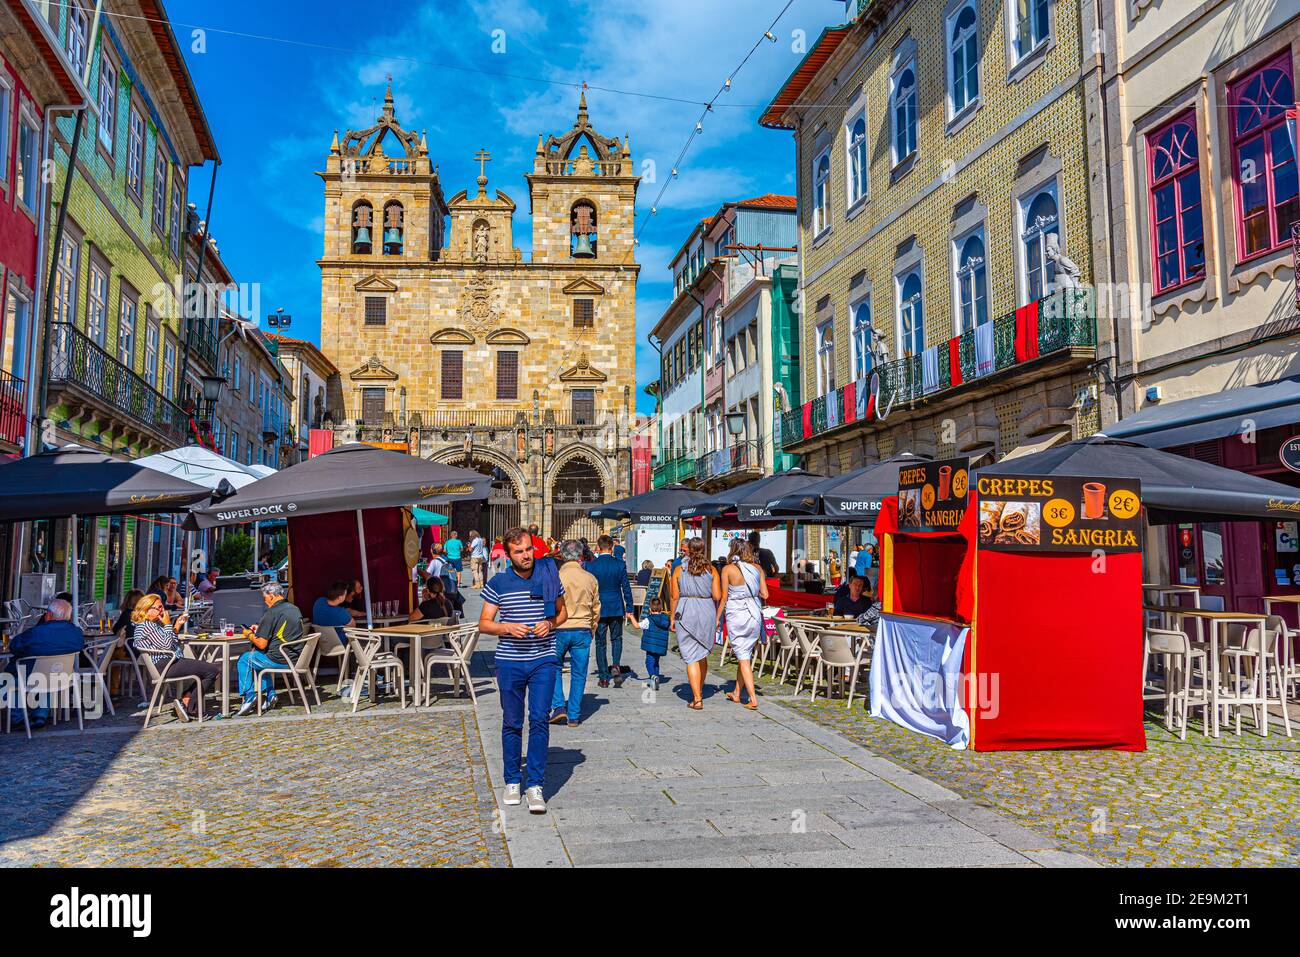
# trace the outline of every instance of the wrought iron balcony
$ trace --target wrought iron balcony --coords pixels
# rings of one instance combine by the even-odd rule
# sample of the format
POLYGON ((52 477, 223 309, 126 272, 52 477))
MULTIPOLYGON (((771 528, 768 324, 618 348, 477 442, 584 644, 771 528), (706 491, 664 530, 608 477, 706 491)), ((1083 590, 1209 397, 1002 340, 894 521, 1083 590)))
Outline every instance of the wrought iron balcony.
POLYGON ((763 443, 753 440, 739 442, 698 457, 695 473, 697 481, 702 482, 715 478, 738 473, 761 472, 763 465, 763 443))
POLYGON ((24 443, 28 422, 27 397, 26 393, 27 385, 26 381, 7 372, 0 371, 0 443, 21 449, 24 443))
POLYGON ((657 488, 695 478, 698 461, 696 456, 683 454, 670 459, 654 468, 652 481, 653 486, 657 488))
MULTIPOLYGON (((974 330, 964 332, 938 348, 937 378, 928 390, 924 378, 924 358, 919 355, 900 358, 876 367, 880 385, 879 401, 897 412, 922 401, 931 402, 1008 375, 1043 360, 1068 354, 1070 350, 1096 350, 1095 304, 1091 290, 1063 290, 1028 306, 992 321, 992 354, 984 357, 985 367, 981 369, 974 330), (1031 337, 1029 322, 1036 322, 1037 334, 1031 350, 1025 336, 1031 337), (951 355, 955 348, 957 360, 955 370, 951 355)), ((859 423, 853 409, 845 409, 845 386, 781 414, 779 440, 783 448, 859 423)))
POLYGON ((100 412, 119 413, 127 426, 148 428, 162 438, 177 445, 184 444, 190 435, 189 416, 179 407, 156 390, 141 376, 117 360, 70 323, 52 323, 49 349, 50 389, 64 391, 85 405, 96 407, 100 412))

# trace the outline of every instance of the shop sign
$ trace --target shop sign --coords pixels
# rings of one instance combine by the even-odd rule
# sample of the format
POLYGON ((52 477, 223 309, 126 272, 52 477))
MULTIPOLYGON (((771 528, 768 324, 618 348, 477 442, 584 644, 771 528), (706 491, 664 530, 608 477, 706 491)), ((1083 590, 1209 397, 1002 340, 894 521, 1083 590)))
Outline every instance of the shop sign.
POLYGON ((1300 435, 1283 441, 1279 451, 1279 458, 1284 466, 1294 472, 1300 472, 1300 435))
POLYGON ((968 498, 969 458, 964 457, 955 459, 931 461, 899 469, 898 528, 901 533, 956 531, 966 510, 968 498))
POLYGON ((987 549, 1013 551, 1132 552, 1141 550, 1141 506, 1140 483, 1137 479, 1093 478, 1062 476, 999 475, 982 476, 978 481, 979 521, 978 546, 987 549))

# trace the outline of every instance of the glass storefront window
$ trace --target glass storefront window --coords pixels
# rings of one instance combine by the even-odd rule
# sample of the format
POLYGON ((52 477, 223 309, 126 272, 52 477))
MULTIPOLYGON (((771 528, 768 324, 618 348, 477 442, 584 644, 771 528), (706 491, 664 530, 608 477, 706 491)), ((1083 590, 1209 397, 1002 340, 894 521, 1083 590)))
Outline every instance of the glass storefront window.
POLYGON ((1194 543, 1194 526, 1190 524, 1180 524, 1178 528, 1177 541, 1177 553, 1178 583, 1185 585, 1194 585, 1199 583, 1194 543))
POLYGON ((1202 523, 1201 528, 1201 542, 1203 581, 1207 585, 1220 585, 1224 583, 1224 562, 1222 528, 1221 523, 1202 523))

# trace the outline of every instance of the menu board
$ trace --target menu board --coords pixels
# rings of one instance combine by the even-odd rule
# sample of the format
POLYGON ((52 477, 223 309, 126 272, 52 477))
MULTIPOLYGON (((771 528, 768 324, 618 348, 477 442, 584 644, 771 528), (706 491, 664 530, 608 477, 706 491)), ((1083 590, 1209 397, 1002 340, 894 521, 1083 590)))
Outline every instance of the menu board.
POLYGON ((964 457, 956 459, 929 461, 899 469, 898 516, 898 528, 900 532, 929 532, 956 531, 966 510, 968 497, 969 459, 964 457))
POLYGON ((662 592, 666 577, 666 571, 663 569, 655 569, 648 584, 643 609, 648 609, 650 602, 656 598, 662 597, 662 592))
POLYGON ((977 482, 979 509, 978 547, 992 550, 1086 552, 1100 550, 1112 553, 1140 551, 1141 547, 1140 480, 1059 476, 998 475, 981 475, 977 482))

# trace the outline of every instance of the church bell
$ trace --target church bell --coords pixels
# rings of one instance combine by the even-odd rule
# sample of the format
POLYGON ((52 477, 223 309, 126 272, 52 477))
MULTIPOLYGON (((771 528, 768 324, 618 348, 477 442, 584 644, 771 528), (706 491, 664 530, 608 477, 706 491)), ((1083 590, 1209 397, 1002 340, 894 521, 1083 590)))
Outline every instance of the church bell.
POLYGON ((365 226, 356 227, 354 243, 358 245, 371 245, 372 241, 369 227, 365 226))
POLYGON ((383 235, 383 239, 386 252, 398 253, 401 249, 402 243, 402 237, 400 228, 389 227, 384 229, 383 235))
POLYGON ((572 257, 594 258, 594 253, 592 249, 589 233, 576 233, 572 257))

